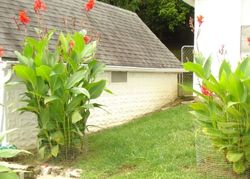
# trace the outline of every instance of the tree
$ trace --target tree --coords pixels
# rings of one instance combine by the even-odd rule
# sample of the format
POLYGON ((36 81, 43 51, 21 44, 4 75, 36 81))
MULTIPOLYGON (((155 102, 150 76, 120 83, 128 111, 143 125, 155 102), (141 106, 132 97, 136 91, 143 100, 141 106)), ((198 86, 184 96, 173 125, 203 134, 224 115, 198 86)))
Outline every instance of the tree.
POLYGON ((193 8, 192 8, 186 4, 181 0, 99 0, 128 10, 135 12, 139 13, 138 14, 147 25, 154 31, 158 32, 166 28, 170 32, 174 32, 177 28, 181 28, 187 21, 187 20, 193 13, 193 8))
POLYGON ((137 11, 142 1, 143 0, 99 0, 101 1, 112 5, 126 9, 134 12, 137 11))
MULTIPOLYGON (((182 45, 187 44, 193 44, 193 34, 189 27, 188 21, 190 16, 193 16, 194 11, 192 7, 188 5, 181 0, 99 0, 102 1, 137 13, 140 17, 148 26, 158 37, 169 49, 175 51, 180 49, 182 45)), ((181 55, 177 54, 179 56, 181 55)))

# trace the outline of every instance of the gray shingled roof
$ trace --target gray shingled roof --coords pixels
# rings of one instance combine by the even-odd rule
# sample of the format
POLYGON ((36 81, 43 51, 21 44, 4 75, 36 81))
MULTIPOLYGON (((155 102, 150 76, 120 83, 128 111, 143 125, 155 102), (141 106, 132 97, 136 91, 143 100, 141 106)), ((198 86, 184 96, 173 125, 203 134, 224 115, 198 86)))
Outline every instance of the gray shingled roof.
MULTIPOLYGON (((181 66, 179 61, 150 30, 135 13, 103 3, 97 2, 94 9, 90 13, 88 19, 83 10, 83 6, 86 1, 80 0, 44 0, 48 8, 44 15, 44 21, 48 28, 55 28, 64 31, 66 28, 63 22, 66 18, 67 21, 68 30, 73 30, 90 29, 90 33, 95 33, 99 32, 101 35, 101 40, 98 47, 97 56, 101 61, 108 65, 121 66, 143 67, 152 68, 180 68, 181 66), (75 29, 72 25, 75 17, 76 18, 75 29)), ((5 57, 11 58, 15 58, 13 51, 16 50, 21 50, 21 47, 25 33, 23 31, 19 31, 12 17, 18 17, 19 10, 28 9, 28 14, 31 18, 31 22, 28 27, 28 35, 35 36, 34 29, 37 25, 37 21, 33 9, 33 0, 1 0, 0 7, 0 45, 6 50, 5 57)))

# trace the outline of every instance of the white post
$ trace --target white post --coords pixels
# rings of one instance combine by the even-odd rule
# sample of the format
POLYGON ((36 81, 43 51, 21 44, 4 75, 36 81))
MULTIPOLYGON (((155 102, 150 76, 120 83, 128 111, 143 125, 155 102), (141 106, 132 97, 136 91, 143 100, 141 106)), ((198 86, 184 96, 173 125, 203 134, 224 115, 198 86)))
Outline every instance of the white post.
MULTIPOLYGON (((5 107, 5 83, 10 80, 12 72, 7 67, 7 62, 3 61, 1 57, 0 58, 0 133, 4 132, 6 129, 6 124, 5 107)), ((6 137, 5 137, 2 143, 2 145, 6 145, 7 143, 6 137)))

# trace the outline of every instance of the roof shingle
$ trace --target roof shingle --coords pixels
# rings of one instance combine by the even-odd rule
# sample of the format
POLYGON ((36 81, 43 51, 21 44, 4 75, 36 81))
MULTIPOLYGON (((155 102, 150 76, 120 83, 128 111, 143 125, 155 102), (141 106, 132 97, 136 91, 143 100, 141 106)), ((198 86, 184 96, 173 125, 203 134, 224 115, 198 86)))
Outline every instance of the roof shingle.
MULTIPOLYGON (((103 62, 108 65, 119 66, 144 67, 151 68, 181 68, 180 62, 151 31, 141 20, 138 15, 132 12, 116 7, 101 2, 97 2, 94 9, 89 14, 88 19, 83 9, 83 6, 86 1, 80 0, 44 0, 48 7, 47 11, 43 13, 43 21, 46 25, 48 29, 57 29, 61 31, 71 31, 85 29, 89 30, 90 33, 101 33, 101 40, 97 52, 97 57, 103 62), (74 18, 75 20, 75 26, 73 26, 74 18), (63 21, 67 21, 66 25, 63 21)), ((14 51, 17 50, 21 50, 21 47, 25 33, 18 30, 13 18, 18 18, 18 14, 20 10, 28 10, 28 14, 31 18, 31 22, 28 28, 29 36, 35 36, 34 28, 37 24, 36 16, 33 10, 33 0, 1 0, 0 11, 0 44, 5 50, 5 57, 11 58, 15 58, 14 51)))

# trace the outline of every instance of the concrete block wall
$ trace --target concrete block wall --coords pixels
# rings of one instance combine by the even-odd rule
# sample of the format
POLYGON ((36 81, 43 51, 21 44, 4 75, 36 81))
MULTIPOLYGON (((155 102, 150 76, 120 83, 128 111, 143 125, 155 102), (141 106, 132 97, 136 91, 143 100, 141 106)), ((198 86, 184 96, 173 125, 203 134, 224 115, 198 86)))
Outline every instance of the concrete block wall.
MULTIPOLYGON (((177 98, 177 73, 150 73, 128 72, 127 82, 117 83, 111 83, 111 72, 105 72, 100 78, 108 80, 108 87, 114 94, 105 93, 98 99, 94 101, 103 105, 106 111, 99 109, 95 109, 92 113, 87 124, 95 127, 91 127, 90 130, 94 131, 117 125, 121 124, 150 112, 154 111, 177 98)), ((14 111, 17 107, 23 105, 18 102, 20 94, 24 92, 24 86, 19 86, 17 87, 6 87, 5 94, 6 108, 5 106, 6 114, 6 125, 7 129, 18 128, 16 132, 8 136, 8 142, 15 145, 20 148, 31 149, 36 147, 36 127, 37 125, 36 118, 33 114, 27 113, 21 114, 21 115, 14 111)))

